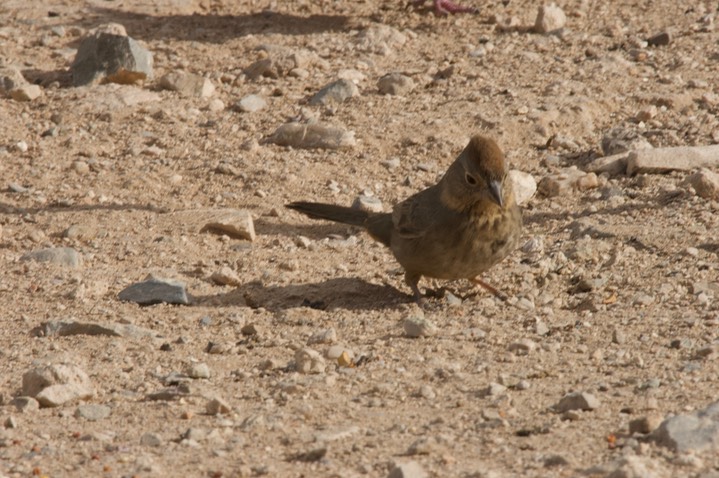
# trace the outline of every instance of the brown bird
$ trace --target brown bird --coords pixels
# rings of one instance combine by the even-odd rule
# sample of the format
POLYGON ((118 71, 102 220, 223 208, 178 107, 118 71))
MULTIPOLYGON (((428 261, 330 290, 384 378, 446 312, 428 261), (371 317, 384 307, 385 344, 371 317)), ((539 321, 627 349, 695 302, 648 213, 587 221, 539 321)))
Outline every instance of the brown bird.
POLYGON ((336 205, 308 202, 294 202, 285 206, 315 219, 323 219, 365 228, 372 237, 390 248, 397 260, 405 270, 405 280, 419 302, 422 297, 417 284, 422 276, 443 279, 467 279, 501 296, 500 292, 477 277, 502 260, 515 249, 520 237, 522 226, 521 212, 516 203, 503 153, 493 139, 475 135, 437 184, 417 193, 395 206, 392 213, 375 213, 336 205))

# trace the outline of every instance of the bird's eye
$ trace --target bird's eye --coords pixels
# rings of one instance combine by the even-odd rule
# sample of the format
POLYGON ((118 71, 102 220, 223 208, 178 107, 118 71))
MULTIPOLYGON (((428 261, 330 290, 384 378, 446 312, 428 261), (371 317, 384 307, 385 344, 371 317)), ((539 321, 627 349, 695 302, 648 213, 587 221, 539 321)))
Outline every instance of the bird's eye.
POLYGON ((470 174, 468 172, 465 176, 465 179, 468 184, 473 186, 477 184, 477 180, 470 174))

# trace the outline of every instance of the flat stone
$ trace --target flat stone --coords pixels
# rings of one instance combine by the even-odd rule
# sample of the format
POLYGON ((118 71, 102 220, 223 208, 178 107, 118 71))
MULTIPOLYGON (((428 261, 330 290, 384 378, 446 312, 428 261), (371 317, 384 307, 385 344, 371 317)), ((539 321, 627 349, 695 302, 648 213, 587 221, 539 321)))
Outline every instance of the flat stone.
POLYGON ((687 171, 700 168, 719 167, 719 145, 690 147, 686 146, 632 151, 627 158, 627 175, 644 174, 662 174, 674 171, 687 171))
POLYGON ((312 97, 309 101, 309 105, 315 106, 322 105, 326 106, 343 103, 351 98, 359 95, 358 87, 352 81, 345 79, 339 79, 325 86, 312 97))
POLYGON ((118 299, 122 301, 133 302, 143 305, 151 305, 160 303, 177 304, 185 305, 189 304, 189 299, 183 282, 169 279, 151 278, 144 281, 132 284, 123 290, 118 294, 118 299))
POLYGON ((354 136, 354 132, 344 130, 344 129, 319 123, 304 124, 298 123, 286 123, 277 128, 269 140, 274 143, 281 146, 289 146, 297 148, 310 149, 352 149, 356 144, 356 140, 354 136))
POLYGON ((160 78, 159 83, 161 87, 176 92, 185 97, 191 97, 206 98, 211 96, 216 89, 210 80, 202 76, 180 70, 175 70, 164 75, 160 78))
POLYGON ((30 252, 21 256, 20 260, 24 261, 47 262, 75 268, 80 266, 82 262, 81 255, 74 249, 66 247, 62 247, 58 248, 50 248, 42 249, 30 252))
POLYGON ((102 80, 124 84, 134 83, 153 78, 153 54, 130 37, 101 31, 97 31, 84 39, 80 45, 71 68, 74 86, 80 86, 95 83, 102 80))
POLYGON ((77 407, 74 414, 75 418, 82 418, 89 421, 96 421, 101 420, 110 416, 112 409, 106 405, 96 404, 85 404, 77 407))
POLYGON ((249 240, 254 241, 256 237, 252 216, 249 211, 234 209, 225 209, 208 213, 208 222, 201 228, 200 232, 207 232, 226 235, 233 238, 249 240))

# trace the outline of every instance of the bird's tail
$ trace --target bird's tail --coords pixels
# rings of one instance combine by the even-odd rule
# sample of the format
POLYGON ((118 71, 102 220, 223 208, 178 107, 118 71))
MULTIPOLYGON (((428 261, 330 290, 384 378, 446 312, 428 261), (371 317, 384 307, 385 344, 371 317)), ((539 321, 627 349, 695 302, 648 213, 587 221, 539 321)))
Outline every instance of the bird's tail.
POLYGON ((313 219, 322 219, 350 225, 366 227, 367 220, 369 217, 369 212, 351 208, 329 204, 299 201, 288 204, 284 207, 298 211, 313 219))

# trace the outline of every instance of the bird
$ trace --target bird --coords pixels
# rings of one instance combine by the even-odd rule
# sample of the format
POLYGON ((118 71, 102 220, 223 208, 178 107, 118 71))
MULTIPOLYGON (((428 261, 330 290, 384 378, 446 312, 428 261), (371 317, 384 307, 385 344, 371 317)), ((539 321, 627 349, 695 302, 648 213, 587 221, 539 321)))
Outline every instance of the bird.
MULTIPOLYGON (((464 6, 455 3, 451 0, 432 0, 435 15, 440 16, 445 16, 450 14, 463 13, 476 13, 479 11, 477 8, 464 6)), ((424 4, 427 0, 413 0, 412 2, 415 6, 424 4)))
POLYGON ((364 228, 371 237, 388 247, 405 271, 405 281, 412 291, 415 301, 421 304, 424 300, 418 286, 421 277, 451 280, 466 279, 487 289, 499 297, 503 297, 502 293, 478 277, 507 256, 517 247, 522 232, 522 214, 516 202, 504 154, 493 138, 475 134, 437 183, 413 195, 394 206, 392 212, 373 212, 331 204, 301 201, 286 204, 287 208, 297 211, 313 219, 322 219, 364 228))

